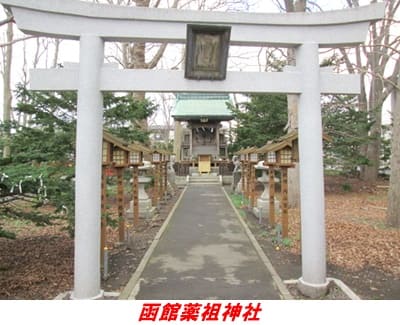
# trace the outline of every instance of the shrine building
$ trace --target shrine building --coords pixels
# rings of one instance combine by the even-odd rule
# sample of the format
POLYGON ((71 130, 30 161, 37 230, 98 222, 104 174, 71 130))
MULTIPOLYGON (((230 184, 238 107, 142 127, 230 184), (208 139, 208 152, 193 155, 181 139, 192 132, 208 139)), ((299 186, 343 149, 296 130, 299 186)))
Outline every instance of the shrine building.
POLYGON ((176 95, 176 106, 172 115, 175 121, 175 144, 174 149, 177 162, 191 162, 193 167, 197 168, 199 173, 210 173, 213 167, 217 167, 219 162, 224 161, 228 158, 228 129, 223 127, 221 122, 225 121, 229 121, 233 119, 232 112, 228 109, 228 104, 232 104, 228 94, 220 94, 180 93, 176 95))

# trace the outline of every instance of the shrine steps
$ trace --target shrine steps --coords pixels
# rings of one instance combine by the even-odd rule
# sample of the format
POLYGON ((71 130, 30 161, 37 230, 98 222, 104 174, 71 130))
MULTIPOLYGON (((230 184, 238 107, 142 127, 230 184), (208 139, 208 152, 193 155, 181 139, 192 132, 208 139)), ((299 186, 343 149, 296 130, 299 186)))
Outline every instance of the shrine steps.
POLYGON ((207 174, 200 174, 196 175, 193 175, 189 176, 189 184, 221 184, 221 177, 217 175, 207 174))

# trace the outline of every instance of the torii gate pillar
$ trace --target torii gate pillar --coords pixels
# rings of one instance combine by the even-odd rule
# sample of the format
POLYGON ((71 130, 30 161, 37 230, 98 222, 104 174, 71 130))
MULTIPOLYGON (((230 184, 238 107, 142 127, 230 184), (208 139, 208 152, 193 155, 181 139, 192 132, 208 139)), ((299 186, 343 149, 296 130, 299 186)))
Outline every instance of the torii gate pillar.
POLYGON ((326 256, 325 223, 324 192, 323 159, 323 138, 320 97, 320 76, 319 67, 318 44, 314 43, 306 43, 296 48, 296 66, 302 74, 304 89, 299 98, 298 119, 300 170, 300 184, 301 224, 302 270, 302 276, 299 280, 299 289, 306 295, 312 297, 322 296, 326 292, 328 285, 326 277, 326 256))
POLYGON ((76 164, 75 205, 76 209, 75 228, 75 242, 74 285, 73 298, 82 299, 88 298, 95 299, 103 296, 100 287, 100 238, 101 192, 101 172, 102 138, 103 98, 100 88, 100 74, 104 59, 104 42, 100 37, 92 35, 81 35, 80 40, 80 55, 77 112, 76 157, 76 164))

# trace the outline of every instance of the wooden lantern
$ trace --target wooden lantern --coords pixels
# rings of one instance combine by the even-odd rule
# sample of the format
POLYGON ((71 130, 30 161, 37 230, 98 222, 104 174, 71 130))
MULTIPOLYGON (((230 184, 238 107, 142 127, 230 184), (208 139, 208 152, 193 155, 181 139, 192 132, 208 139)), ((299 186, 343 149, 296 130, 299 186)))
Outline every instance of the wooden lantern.
POLYGON ((162 160, 162 154, 160 152, 156 151, 155 150, 152 154, 152 163, 160 163, 162 160))
MULTIPOLYGON (((285 135, 277 140, 280 143, 286 144, 290 147, 292 152, 291 163, 299 162, 299 158, 298 139, 298 132, 295 130, 285 135)), ((323 140, 326 141, 331 141, 331 139, 328 135, 324 134, 323 136, 323 140)), ((286 154, 287 159, 282 159, 282 163, 284 164, 288 163, 289 159, 288 154, 286 154)))
POLYGON ((268 165, 275 165, 277 162, 276 152, 274 151, 268 151, 266 154, 265 160, 268 165))
POLYGON ((243 163, 245 160, 245 155, 243 151, 245 150, 243 149, 241 149, 234 154, 237 155, 238 155, 239 159, 239 161, 243 163))
POLYGON ((138 150, 133 150, 129 152, 129 165, 134 166, 142 165, 143 161, 143 152, 138 150))
POLYGON ((291 167, 293 164, 293 152, 292 147, 290 142, 283 141, 285 142, 274 143, 265 147, 266 156, 265 154, 265 160, 264 164, 270 166, 275 166, 273 165, 291 167))
POLYGON ((102 148, 102 164, 105 165, 110 165, 112 161, 112 145, 111 143, 107 141, 103 141, 102 148))
POLYGON ((259 161, 258 156, 259 155, 255 152, 253 152, 249 154, 249 159, 251 163, 257 163, 259 161))
POLYGON ((277 161, 279 165, 284 166, 289 166, 293 164, 293 155, 292 148, 288 145, 283 148, 277 151, 277 161))
POLYGON ((258 162, 258 158, 257 149, 256 147, 249 147, 245 149, 240 153, 244 154, 244 161, 249 162, 258 162))
POLYGON ((277 152, 279 164, 289 166, 294 163, 299 161, 298 144, 298 131, 292 131, 282 137, 278 139, 276 146, 280 146, 278 147, 277 152))
POLYGON ((113 151, 113 156, 112 154, 113 159, 112 160, 114 164, 115 167, 124 167, 128 165, 128 151, 116 146, 114 146, 113 151))

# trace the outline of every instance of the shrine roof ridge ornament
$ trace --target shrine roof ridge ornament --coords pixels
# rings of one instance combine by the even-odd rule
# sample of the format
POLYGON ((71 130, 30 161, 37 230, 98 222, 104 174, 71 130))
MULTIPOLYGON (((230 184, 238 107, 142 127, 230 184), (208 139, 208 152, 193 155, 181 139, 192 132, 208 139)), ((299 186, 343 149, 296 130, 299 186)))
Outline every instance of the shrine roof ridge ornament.
POLYGON ((317 43, 322 47, 335 46, 365 42, 365 28, 372 21, 380 20, 383 15, 385 7, 384 3, 377 3, 356 8, 315 13, 234 13, 167 9, 130 7, 104 4, 97 4, 73 0, 0 0, 3 5, 11 9, 20 29, 28 34, 37 34, 69 39, 77 39, 84 34, 91 34, 99 36, 108 41, 126 41, 145 40, 150 41, 184 43, 186 39, 186 25, 190 23, 196 23, 208 25, 232 25, 231 45, 259 45, 292 46, 311 41, 317 43), (259 33, 254 33, 254 25, 259 29, 259 33))

